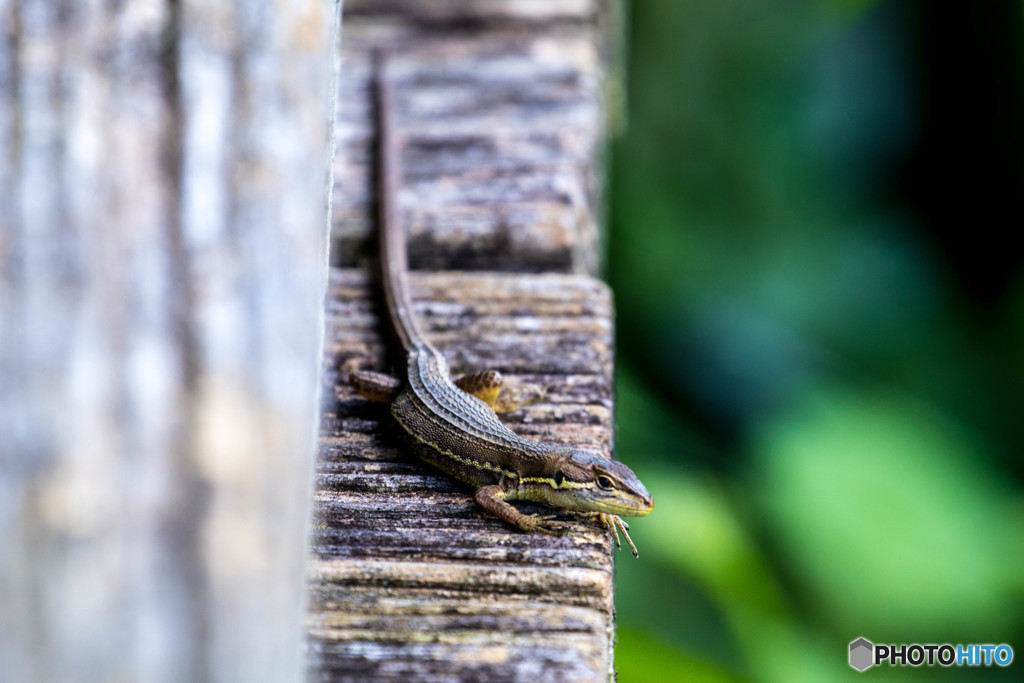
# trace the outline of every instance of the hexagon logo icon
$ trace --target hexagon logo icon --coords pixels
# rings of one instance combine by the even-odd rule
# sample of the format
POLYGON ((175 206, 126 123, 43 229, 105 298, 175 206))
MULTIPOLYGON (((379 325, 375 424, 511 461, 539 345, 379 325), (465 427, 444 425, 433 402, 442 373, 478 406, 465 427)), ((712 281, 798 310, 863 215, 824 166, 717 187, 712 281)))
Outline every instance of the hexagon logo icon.
POLYGON ((864 638, 860 637, 849 644, 849 665, 858 671, 862 672, 873 665, 873 644, 864 638))

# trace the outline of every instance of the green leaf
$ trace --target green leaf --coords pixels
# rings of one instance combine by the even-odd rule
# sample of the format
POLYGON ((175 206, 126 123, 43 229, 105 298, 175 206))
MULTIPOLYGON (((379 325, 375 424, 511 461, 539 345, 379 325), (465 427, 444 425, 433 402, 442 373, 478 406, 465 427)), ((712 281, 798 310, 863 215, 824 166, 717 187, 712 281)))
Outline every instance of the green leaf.
POLYGON ((765 503, 772 531, 792 562, 793 570, 812 599, 851 633, 872 633, 879 637, 898 636, 920 642, 935 635, 983 633, 995 638, 1020 613, 1020 601, 1009 598, 1020 568, 1021 537, 1010 490, 987 465, 991 460, 979 444, 946 418, 909 400, 868 393, 846 395, 831 393, 808 402, 805 408, 760 433, 758 451, 761 476, 754 484, 765 503))

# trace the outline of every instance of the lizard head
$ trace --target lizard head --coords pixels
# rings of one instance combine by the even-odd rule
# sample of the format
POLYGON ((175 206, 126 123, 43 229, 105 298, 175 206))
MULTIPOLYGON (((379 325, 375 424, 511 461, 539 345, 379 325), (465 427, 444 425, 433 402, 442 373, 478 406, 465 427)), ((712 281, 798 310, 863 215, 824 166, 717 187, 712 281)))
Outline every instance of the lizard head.
POLYGON ((554 476, 556 490, 552 498, 557 498, 560 506, 573 510, 597 512, 621 516, 644 516, 650 513, 654 506, 653 497, 628 466, 590 451, 573 448, 567 450, 554 476))

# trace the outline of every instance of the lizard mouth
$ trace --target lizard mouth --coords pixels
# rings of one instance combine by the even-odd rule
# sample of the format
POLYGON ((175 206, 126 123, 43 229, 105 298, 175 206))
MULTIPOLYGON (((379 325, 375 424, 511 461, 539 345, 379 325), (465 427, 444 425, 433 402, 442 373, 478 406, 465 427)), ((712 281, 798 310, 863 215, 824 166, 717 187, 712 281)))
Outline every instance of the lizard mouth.
POLYGON ((607 514, 630 517, 641 517, 650 514, 654 507, 654 499, 649 497, 641 501, 617 500, 601 500, 595 507, 601 508, 597 511, 607 514))

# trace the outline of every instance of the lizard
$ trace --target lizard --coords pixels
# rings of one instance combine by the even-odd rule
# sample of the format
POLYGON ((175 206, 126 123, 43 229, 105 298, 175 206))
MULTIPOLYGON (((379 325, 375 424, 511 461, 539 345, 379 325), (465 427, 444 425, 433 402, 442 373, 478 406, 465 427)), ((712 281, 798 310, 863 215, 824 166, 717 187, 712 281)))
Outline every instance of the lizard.
POLYGON ((377 153, 377 218, 384 299, 390 326, 406 358, 405 382, 381 373, 360 370, 350 374, 350 383, 364 398, 390 404, 390 413, 420 459, 475 488, 474 502, 486 512, 522 530, 557 535, 568 533, 568 524, 549 515, 523 514, 509 501, 527 501, 587 514, 613 534, 616 545, 620 548, 619 529, 625 537, 635 557, 639 556, 622 516, 646 516, 653 508, 653 497, 629 467, 590 450, 529 440, 516 434, 502 423, 494 410, 516 408, 515 400, 504 400, 510 393, 497 370, 473 373, 452 381, 446 359, 426 338, 415 319, 410 292, 406 233, 397 201, 401 170, 394 121, 392 88, 385 54, 376 53, 372 88, 376 99, 377 153))

